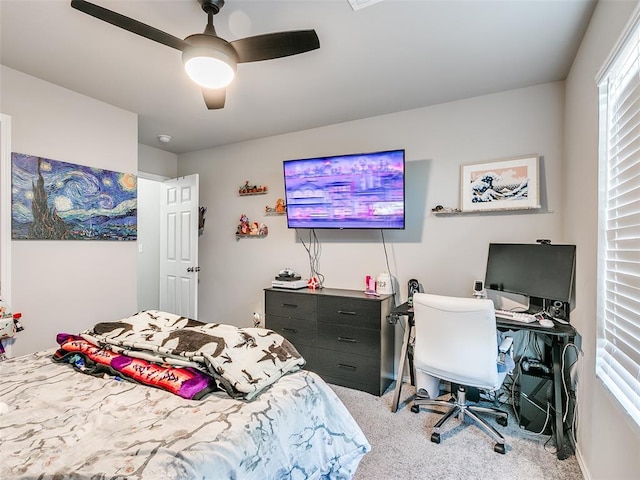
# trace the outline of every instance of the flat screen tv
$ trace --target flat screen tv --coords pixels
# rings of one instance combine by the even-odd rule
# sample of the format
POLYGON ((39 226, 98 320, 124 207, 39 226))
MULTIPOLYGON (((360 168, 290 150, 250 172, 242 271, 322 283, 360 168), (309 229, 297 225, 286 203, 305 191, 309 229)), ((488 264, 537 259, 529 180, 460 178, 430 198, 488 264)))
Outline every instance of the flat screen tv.
POLYGON ((523 244, 491 243, 489 249, 485 280, 486 288, 498 291, 503 291, 523 295, 535 299, 549 300, 572 303, 574 285, 576 254, 576 245, 544 244, 523 244))
POLYGON ((405 229, 405 150, 387 151, 290 160, 284 161, 284 181, 288 228, 329 229, 405 229))

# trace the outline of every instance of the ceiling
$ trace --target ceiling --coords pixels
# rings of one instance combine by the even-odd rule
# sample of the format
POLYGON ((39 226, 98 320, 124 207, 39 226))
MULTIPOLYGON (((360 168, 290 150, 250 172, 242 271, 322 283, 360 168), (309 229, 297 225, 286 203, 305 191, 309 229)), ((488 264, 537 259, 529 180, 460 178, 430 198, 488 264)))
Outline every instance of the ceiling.
MULTIPOLYGON (((213 19, 218 35, 229 41, 249 36, 286 30, 315 29, 320 39, 320 49, 295 56, 239 65, 234 82, 228 87, 226 105, 222 110, 207 110, 199 88, 189 80, 183 68, 180 52, 103 22, 71 8, 69 0, 0 0, 0 64, 133 112, 139 115, 139 142, 178 154, 217 146, 458 100, 465 98, 565 79, 595 6, 595 0, 385 0, 354 10, 347 0, 229 0, 213 19), (173 137, 169 144, 159 143, 159 133, 173 137)), ((197 0, 90 0, 180 38, 203 31, 207 19, 197 0)), ((366 0, 352 0, 360 5, 366 0)))

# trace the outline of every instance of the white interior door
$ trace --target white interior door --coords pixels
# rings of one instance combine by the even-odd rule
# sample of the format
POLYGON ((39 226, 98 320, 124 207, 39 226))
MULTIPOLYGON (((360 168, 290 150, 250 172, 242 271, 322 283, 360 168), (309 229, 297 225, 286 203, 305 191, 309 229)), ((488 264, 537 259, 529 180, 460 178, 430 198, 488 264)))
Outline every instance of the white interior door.
POLYGON ((195 174, 165 181, 161 190, 160 251, 160 310, 188 317, 197 320, 198 288, 199 267, 198 262, 199 176, 195 174))

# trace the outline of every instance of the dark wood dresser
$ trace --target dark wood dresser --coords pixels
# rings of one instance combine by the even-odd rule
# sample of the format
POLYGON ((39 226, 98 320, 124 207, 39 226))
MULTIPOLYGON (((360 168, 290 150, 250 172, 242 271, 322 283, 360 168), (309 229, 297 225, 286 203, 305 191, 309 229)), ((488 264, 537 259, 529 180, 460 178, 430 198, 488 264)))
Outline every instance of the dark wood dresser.
POLYGON ((388 323, 387 316, 393 306, 393 295, 369 296, 360 291, 341 289, 303 290, 292 290, 269 288, 265 290, 265 327, 278 332, 290 341, 307 361, 305 368, 315 372, 328 382, 381 396, 394 378, 394 325, 388 323))

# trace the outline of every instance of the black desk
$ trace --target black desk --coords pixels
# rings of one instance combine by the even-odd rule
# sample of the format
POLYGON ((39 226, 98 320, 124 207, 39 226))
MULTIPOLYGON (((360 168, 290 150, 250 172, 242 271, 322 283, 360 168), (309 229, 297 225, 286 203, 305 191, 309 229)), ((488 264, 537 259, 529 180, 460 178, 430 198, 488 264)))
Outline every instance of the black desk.
MULTIPOLYGON (((529 324, 500 318, 496 318, 497 328, 501 330, 528 330, 540 335, 551 348, 552 364, 553 390, 552 406, 555 412, 555 441, 557 449, 557 458, 561 460, 566 459, 569 455, 565 449, 564 436, 563 405, 562 395, 563 391, 562 378, 562 353, 565 346, 576 335, 576 331, 571 325, 554 322, 555 326, 551 328, 540 326, 537 322, 529 324)), ((413 309, 406 303, 392 309, 390 314, 397 318, 401 316, 407 317, 407 323, 404 334, 398 372, 396 376, 396 385, 392 405, 392 412, 397 412, 404 373, 405 361, 408 357, 409 345, 412 330, 414 325, 413 320, 413 309)), ((412 358, 410 358, 410 368, 413 369, 412 358)), ((411 371, 412 382, 414 377, 411 371)))

